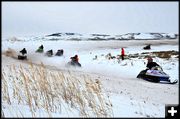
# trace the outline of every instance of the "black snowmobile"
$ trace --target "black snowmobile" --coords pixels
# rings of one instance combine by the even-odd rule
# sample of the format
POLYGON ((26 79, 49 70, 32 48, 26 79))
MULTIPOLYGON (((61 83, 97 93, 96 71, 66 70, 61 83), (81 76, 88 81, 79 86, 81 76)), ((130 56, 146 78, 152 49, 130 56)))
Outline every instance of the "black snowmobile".
POLYGON ((58 56, 62 56, 64 52, 62 48, 60 51, 59 49, 55 55, 58 56))
POLYGON ((171 82, 170 77, 170 76, 163 71, 161 67, 153 67, 150 71, 150 69, 143 70, 138 74, 137 78, 140 78, 151 82, 160 83, 164 83, 173 84, 177 83, 177 80, 173 82, 171 82))
POLYGON ((150 45, 148 45, 142 48, 145 50, 150 50, 151 49, 150 45))
POLYGON ((52 57, 53 55, 53 50, 50 50, 46 52, 46 54, 48 57, 52 57))
POLYGON ((27 55, 27 52, 25 48, 22 48, 24 49, 19 52, 22 53, 18 55, 18 59, 21 60, 26 60, 27 58, 26 53, 27 55))

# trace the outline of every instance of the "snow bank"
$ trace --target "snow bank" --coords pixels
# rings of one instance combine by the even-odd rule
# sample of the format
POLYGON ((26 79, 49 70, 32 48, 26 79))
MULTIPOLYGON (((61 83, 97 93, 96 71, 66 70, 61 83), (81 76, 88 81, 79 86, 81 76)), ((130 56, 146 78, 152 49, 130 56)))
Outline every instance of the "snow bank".
MULTIPOLYGON (((127 41, 117 41, 113 40, 107 41, 53 41, 35 40, 31 41, 29 40, 25 42, 23 41, 10 42, 8 41, 2 41, 2 50, 3 52, 10 48, 18 52, 25 47, 27 49, 29 62, 30 60, 35 64, 39 64, 42 62, 49 68, 55 67, 55 68, 63 71, 69 70, 76 73, 81 74, 87 74, 95 79, 98 78, 102 83, 105 89, 109 94, 113 107, 114 117, 164 117, 164 109, 165 104, 178 104, 178 84, 172 85, 156 84, 141 80, 136 78, 137 74, 143 69, 146 68, 146 59, 133 58, 124 60, 125 61, 115 59, 109 60, 104 57, 109 53, 115 56, 119 55, 122 47, 125 49, 125 54, 129 55, 130 54, 158 51, 166 51, 173 50, 178 51, 178 40, 143 40, 139 41, 135 40, 127 41), (40 54, 34 51, 43 43, 45 52, 48 50, 53 49, 54 53, 59 49, 64 49, 64 56, 60 57, 56 56, 50 57, 46 57, 44 53, 40 54), (70 68, 66 67, 66 63, 70 61, 70 57, 76 55, 74 54, 78 54, 80 59, 80 63, 82 64, 82 68, 70 68), (143 47, 147 44, 151 44, 151 50, 143 50, 143 47), (98 59, 93 60, 96 55, 98 59)), ((154 59, 157 63, 161 65, 165 72, 170 76, 172 80, 178 79, 179 81, 178 64, 179 66, 178 59, 179 58, 173 57, 169 59, 164 59, 156 57, 154 59)), ((2 65, 22 63, 22 62, 3 55, 2 65)), ((5 105, 6 109, 11 108, 5 105)), ((69 115, 63 115, 66 116, 72 116, 71 114, 69 115)), ((6 112, 8 116, 10 114, 6 112)))

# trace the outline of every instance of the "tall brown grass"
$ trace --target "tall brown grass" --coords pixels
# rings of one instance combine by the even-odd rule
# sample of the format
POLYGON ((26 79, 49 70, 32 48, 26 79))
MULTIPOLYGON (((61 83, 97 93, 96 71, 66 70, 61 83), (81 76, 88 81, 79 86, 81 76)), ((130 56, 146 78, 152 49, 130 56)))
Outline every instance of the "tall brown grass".
MULTIPOLYGON (((52 113, 60 113, 63 111, 62 108, 67 110, 65 111, 70 114, 71 110, 75 110, 79 111, 79 117, 113 117, 112 105, 108 97, 105 93, 102 86, 101 82, 97 79, 96 80, 87 75, 79 75, 69 71, 68 72, 64 72, 56 70, 51 70, 47 68, 43 64, 43 63, 39 66, 34 65, 31 63, 28 67, 24 66, 15 66, 15 65, 3 67, 2 70, 2 102, 11 105, 14 103, 23 104, 28 106, 33 117, 38 117, 37 110, 44 109, 47 113, 49 117, 53 117, 52 113), (64 105, 68 105, 68 107, 64 105)), ((27 115, 20 114, 24 117, 27 115)), ((5 114, 2 116, 6 116, 5 114)))

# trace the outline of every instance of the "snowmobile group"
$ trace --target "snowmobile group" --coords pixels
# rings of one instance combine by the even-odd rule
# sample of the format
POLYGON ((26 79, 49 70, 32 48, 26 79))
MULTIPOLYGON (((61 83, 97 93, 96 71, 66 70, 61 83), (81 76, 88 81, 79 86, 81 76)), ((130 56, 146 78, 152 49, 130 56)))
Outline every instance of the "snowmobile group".
MULTIPOLYGON (((70 57, 71 61, 67 63, 69 64, 68 65, 76 66, 81 67, 81 63, 80 65, 78 55, 73 56, 75 57, 70 57)), ((26 60, 27 58, 27 52, 25 48, 24 48, 19 52, 22 53, 18 55, 18 59, 21 60, 26 60)), ((58 49, 55 55, 56 56, 63 56, 64 50, 62 49, 58 49)), ((40 46, 39 47, 36 51, 36 53, 43 53, 44 51, 44 46, 42 45, 40 46)), ((46 56, 51 57, 53 56, 53 50, 51 49, 52 50, 48 50, 45 54, 46 56)))
MULTIPOLYGON (((171 82, 170 77, 169 75, 165 73, 160 65, 155 62, 154 63, 152 57, 149 56, 147 59, 147 64, 146 69, 141 71, 137 76, 136 78, 140 78, 148 81, 155 82, 157 83, 162 82, 170 84, 174 84, 178 82, 176 81, 178 80, 171 82)), ((78 55, 73 56, 75 57, 70 57, 71 61, 67 63, 69 64, 68 65, 81 67, 81 63, 80 65, 78 55)), ((18 59, 21 60, 27 59, 27 55, 26 57, 27 52, 25 48, 24 48, 19 52, 22 53, 18 55, 18 59)), ((62 49, 58 49, 55 55, 56 56, 63 56, 64 50, 62 49)), ((44 51, 44 47, 42 44, 36 51, 36 53, 43 53, 44 51)), ((48 50, 45 54, 46 56, 51 57, 53 56, 53 50, 51 49, 52 50, 48 50)), ((124 59, 124 54, 125 56, 124 49, 123 47, 121 50, 121 55, 123 61, 124 59)), ((151 49, 149 44, 148 46, 147 44, 147 46, 143 48, 144 50, 151 49)))

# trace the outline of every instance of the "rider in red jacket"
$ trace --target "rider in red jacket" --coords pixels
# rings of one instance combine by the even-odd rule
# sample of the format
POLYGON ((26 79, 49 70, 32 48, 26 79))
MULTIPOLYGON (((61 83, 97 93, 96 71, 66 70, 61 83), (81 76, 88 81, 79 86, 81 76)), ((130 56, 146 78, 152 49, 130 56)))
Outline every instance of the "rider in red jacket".
POLYGON ((73 56, 75 57, 71 57, 72 61, 75 62, 79 62, 79 60, 78 55, 73 56))

